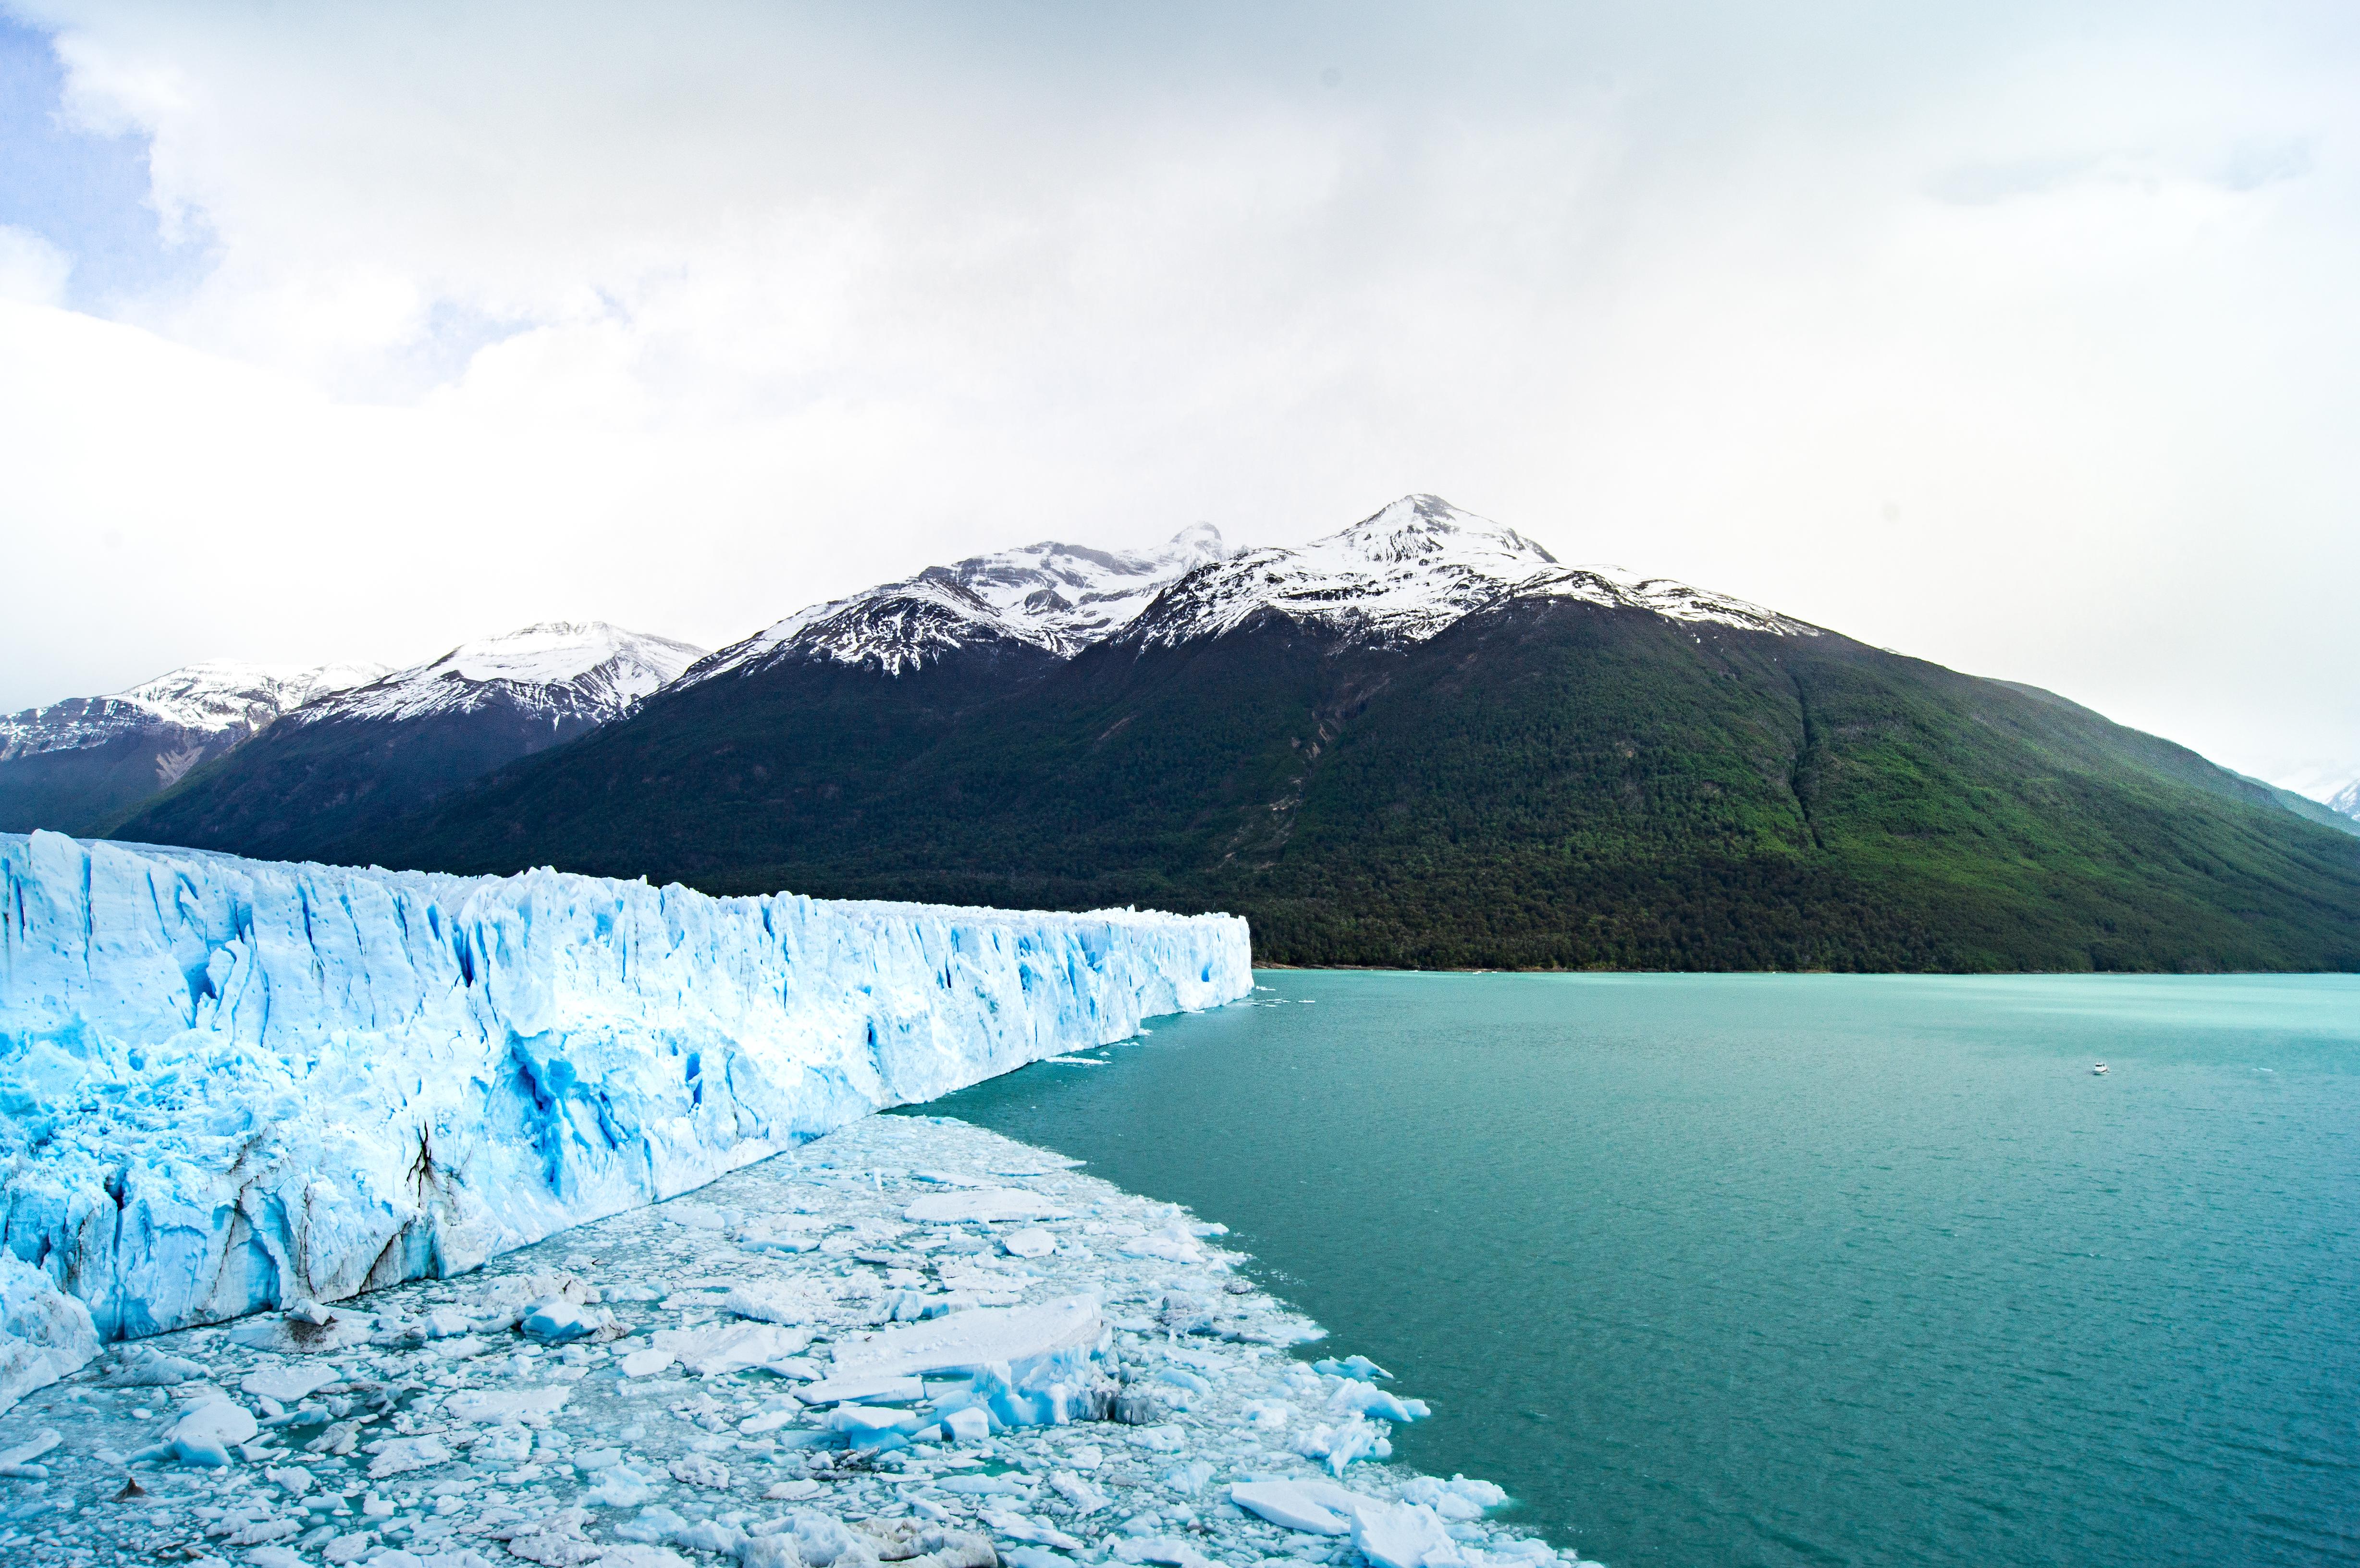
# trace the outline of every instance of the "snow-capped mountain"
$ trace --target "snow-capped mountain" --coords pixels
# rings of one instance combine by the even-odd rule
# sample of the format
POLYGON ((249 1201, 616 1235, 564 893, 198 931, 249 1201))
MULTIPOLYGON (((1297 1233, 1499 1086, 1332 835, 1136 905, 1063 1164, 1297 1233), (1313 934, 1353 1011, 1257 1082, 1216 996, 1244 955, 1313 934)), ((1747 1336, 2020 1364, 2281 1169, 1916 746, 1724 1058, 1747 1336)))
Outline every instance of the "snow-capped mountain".
POLYGON ((2058 697, 1897 655, 1729 597, 1612 568, 1568 566, 1526 535, 1415 495, 1308 545, 1229 552, 1207 529, 1135 559, 1046 545, 960 563, 811 609, 706 661, 583 744, 560 747, 402 815, 321 842, 322 857, 471 873, 548 866, 705 887, 1016 907, 1220 909, 1251 919, 1257 955, 1302 964, 1556 968, 2059 970, 2360 967, 2360 859, 2270 790, 2058 697))
POLYGON ((1426 494, 1406 496, 1345 529, 1301 547, 1249 550, 1192 572, 1120 635, 1141 647, 1170 646, 1221 635, 1268 611, 1338 634, 1349 643, 1390 646, 1425 641, 1472 611, 1519 598, 1565 597, 1611 607, 1639 608, 1677 620, 1710 622, 1784 635, 1817 635, 1817 629, 1739 600, 1609 566, 1568 567, 1525 536, 1426 494))
MULTIPOLYGON (((116 693, 65 701, 0 717, 0 762, 39 753, 94 746, 131 732, 175 730, 191 743, 209 738, 246 738, 283 713, 314 698, 375 681, 388 672, 383 664, 338 664, 304 668, 215 661, 191 664, 116 693)), ((176 780, 189 763, 168 763, 159 788, 176 780)))
POLYGON ((595 622, 552 622, 462 644, 435 659, 324 697, 297 709, 228 761, 121 820, 114 837, 288 858, 336 858, 336 841, 363 826, 386 823, 508 764, 580 736, 620 717, 704 654, 691 645, 595 622))
POLYGON ((2356 779, 2332 796, 2325 802, 2330 809, 2360 822, 2360 779, 2356 779))
POLYGON ((791 660, 836 662, 899 675, 961 648, 1002 640, 1065 659, 1101 640, 1157 648, 1220 636, 1269 611, 1339 636, 1347 645, 1400 646, 1426 640, 1470 612, 1517 598, 1559 597, 1784 635, 1816 635, 1816 629, 1743 601, 1610 566, 1568 567, 1535 540, 1429 495, 1413 495, 1338 532, 1302 546, 1229 550, 1212 524, 1196 524, 1153 552, 1109 552, 1054 541, 970 559, 803 610, 692 669, 683 685, 791 660))
POLYGON ((26 831, 38 827, 86 831, 111 814, 178 782, 190 769, 235 750, 288 712, 315 698, 376 680, 387 672, 383 664, 339 664, 305 668, 216 661, 191 664, 117 693, 69 700, 0 716, 0 830, 26 831))
POLYGON ((293 716, 299 725, 335 719, 414 720, 438 714, 472 713, 494 702, 550 715, 606 723, 681 673, 705 653, 692 645, 592 621, 543 623, 462 644, 434 660, 388 674, 307 706, 293 716))
POLYGON ((1003 639, 1065 658, 1122 629, 1184 574, 1226 555, 1221 535, 1212 525, 1200 523, 1183 530, 1156 550, 1110 552, 1051 541, 968 559, 802 611, 716 654, 688 673, 683 684, 789 661, 829 661, 900 674, 962 648, 1003 639))

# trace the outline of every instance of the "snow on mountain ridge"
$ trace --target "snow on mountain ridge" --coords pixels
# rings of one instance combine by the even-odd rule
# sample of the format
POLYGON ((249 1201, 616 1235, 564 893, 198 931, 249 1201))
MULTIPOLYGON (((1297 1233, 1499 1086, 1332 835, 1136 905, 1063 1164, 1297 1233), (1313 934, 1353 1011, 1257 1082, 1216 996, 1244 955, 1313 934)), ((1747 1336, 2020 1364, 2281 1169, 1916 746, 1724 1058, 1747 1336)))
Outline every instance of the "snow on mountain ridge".
POLYGON ((2331 810, 2360 821, 2360 779, 2355 779, 2328 799, 2325 803, 2331 810))
POLYGON ((115 693, 69 700, 0 716, 0 760, 95 745, 137 730, 173 727, 209 738, 239 729, 257 732, 284 713, 315 699, 374 681, 388 673, 388 666, 371 663, 337 663, 311 668, 202 660, 115 693))
POLYGON ((300 724, 336 718, 414 719, 437 713, 470 712, 500 695, 529 710, 581 714, 603 723, 618 716, 705 654, 692 645, 592 621, 543 623, 463 643, 432 661, 389 673, 369 683, 308 704, 290 716, 300 724))
POLYGON ((1424 641, 1469 613, 1515 598, 1558 597, 1784 635, 1819 635, 1816 628, 1738 599, 1609 566, 1568 567, 1534 539, 1429 495, 1409 495, 1338 532, 1301 546, 1230 550, 1212 524, 1197 524, 1151 553, 1107 552, 1050 541, 967 560, 806 608, 708 658, 682 677, 682 686, 792 659, 869 666, 896 676, 962 648, 1000 639, 1065 658, 1103 640, 1154 648, 1219 636, 1270 610, 1340 633, 1349 641, 1394 645, 1424 641))
POLYGON ((1565 597, 1617 608, 1636 608, 1677 620, 1716 623, 1782 635, 1818 635, 1817 629, 1745 602, 1664 579, 1643 578, 1612 566, 1567 567, 1536 541, 1430 495, 1408 495, 1341 531, 1305 545, 1246 550, 1190 575, 1120 636, 1142 647, 1171 646, 1221 635, 1268 611, 1338 632, 1353 643, 1404 644, 1425 641, 1470 613, 1514 599, 1565 597))
POLYGON ((796 658, 875 667, 895 676, 978 640, 1006 639, 1065 658, 1128 626, 1171 584, 1195 568, 1223 558, 1226 547, 1214 526, 1199 522, 1150 551, 1105 551, 1050 540, 969 559, 806 608, 712 656, 683 677, 683 685, 796 658))

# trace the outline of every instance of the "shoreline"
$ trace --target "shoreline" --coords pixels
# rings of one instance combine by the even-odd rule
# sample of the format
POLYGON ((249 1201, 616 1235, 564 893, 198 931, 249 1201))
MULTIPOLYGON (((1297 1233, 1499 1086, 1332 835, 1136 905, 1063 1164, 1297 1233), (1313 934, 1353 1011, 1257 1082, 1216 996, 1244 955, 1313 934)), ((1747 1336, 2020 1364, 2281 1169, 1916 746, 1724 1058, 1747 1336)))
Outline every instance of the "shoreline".
POLYGON ((324 1308, 268 1313, 122 1344, 10 1411, 0 1467, 0 1545, 36 1563, 94 1563, 157 1555, 263 1568, 377 1563, 387 1568, 495 1568, 512 1563, 829 1568, 907 1560, 916 1568, 1062 1568, 1067 1564, 1372 1564, 1376 1568, 1550 1568, 1580 1561, 1488 1516, 1508 1499, 1482 1482, 1441 1482, 1386 1465, 1392 1422, 1423 1410, 1364 1359, 1311 1365, 1289 1353, 1324 1331, 1240 1277, 1216 1225, 1078 1171, 1074 1161, 945 1117, 875 1115, 669 1201, 580 1225, 451 1279, 411 1280, 324 1308))

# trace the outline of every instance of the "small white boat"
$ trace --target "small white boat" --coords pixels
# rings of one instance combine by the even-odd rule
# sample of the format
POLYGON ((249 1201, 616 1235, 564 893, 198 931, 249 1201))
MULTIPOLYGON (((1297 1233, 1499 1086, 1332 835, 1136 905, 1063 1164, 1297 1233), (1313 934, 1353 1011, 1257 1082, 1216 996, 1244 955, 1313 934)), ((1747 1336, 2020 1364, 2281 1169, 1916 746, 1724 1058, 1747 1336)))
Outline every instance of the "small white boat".
POLYGON ((2108 1071, 2108 1064, 2103 1062, 2095 1063, 2092 1070, 2092 1075, 2105 1075, 2108 1071))

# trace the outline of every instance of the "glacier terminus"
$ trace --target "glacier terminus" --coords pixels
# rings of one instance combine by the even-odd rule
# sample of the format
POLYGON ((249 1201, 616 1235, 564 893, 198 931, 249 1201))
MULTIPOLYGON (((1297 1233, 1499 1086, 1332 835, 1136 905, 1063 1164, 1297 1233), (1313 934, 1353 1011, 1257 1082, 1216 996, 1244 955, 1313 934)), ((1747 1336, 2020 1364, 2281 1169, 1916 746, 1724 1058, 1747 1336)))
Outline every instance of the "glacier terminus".
POLYGON ((1118 910, 1069 914, 706 894, 542 870, 511 877, 472 877, 270 862, 41 833, 0 836, 0 1150, 5 1153, 5 1252, 86 1311, 99 1340, 137 1337, 463 1270, 564 1228, 679 1194, 885 1106, 925 1100, 1026 1062, 1130 1037, 1146 1017, 1230 1002, 1251 990, 1249 931, 1240 919, 1118 910))

